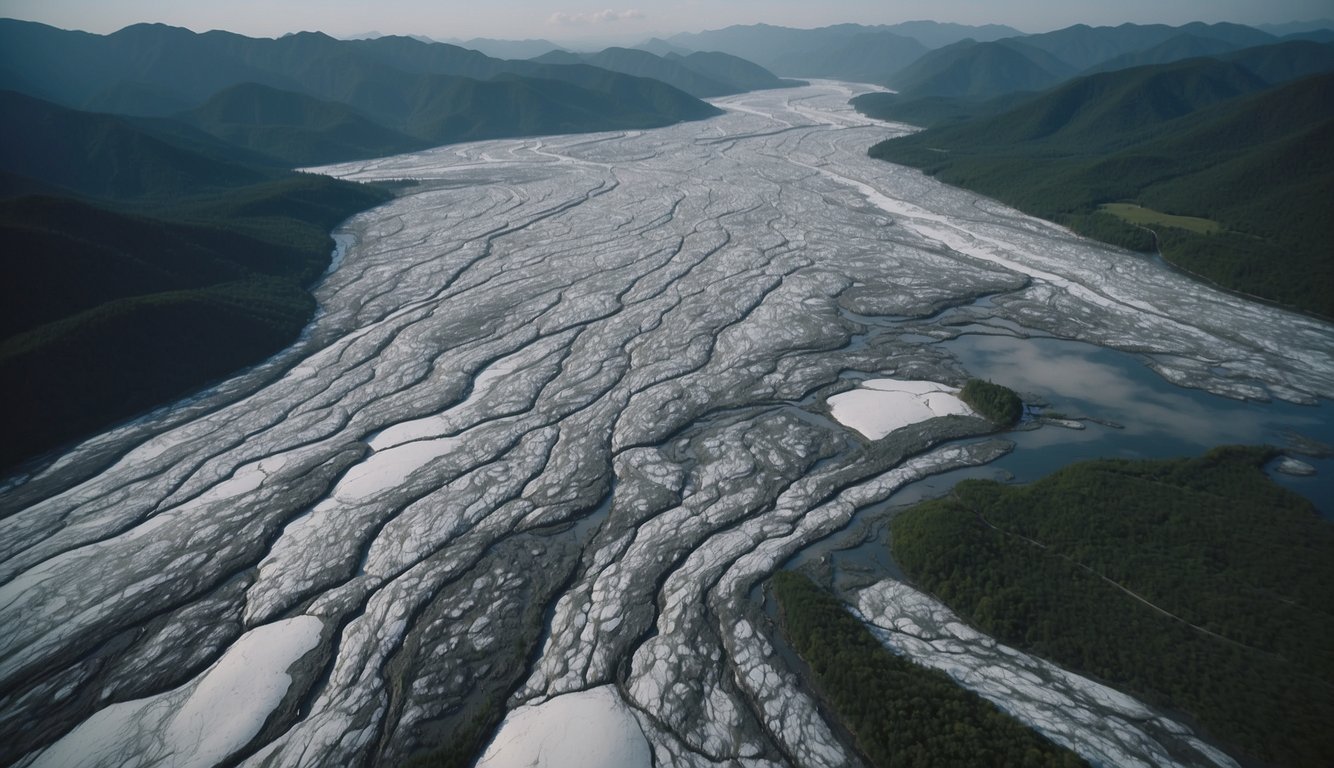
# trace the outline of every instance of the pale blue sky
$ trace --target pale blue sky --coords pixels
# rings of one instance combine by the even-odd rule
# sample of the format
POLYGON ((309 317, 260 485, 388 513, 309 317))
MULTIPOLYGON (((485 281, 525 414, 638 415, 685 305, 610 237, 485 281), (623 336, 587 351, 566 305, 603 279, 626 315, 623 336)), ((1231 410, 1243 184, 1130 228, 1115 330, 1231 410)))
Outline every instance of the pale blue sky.
POLYGON ((373 30, 389 34, 422 34, 437 38, 486 36, 514 39, 540 36, 560 42, 585 40, 633 42, 652 36, 758 22, 803 27, 849 22, 873 24, 925 19, 976 24, 1001 22, 1032 33, 1083 22, 1096 25, 1128 22, 1180 24, 1191 20, 1272 23, 1334 17, 1334 0, 903 0, 378 0, 18 0, 0 0, 0 16, 35 20, 57 26, 105 33, 139 21, 165 22, 201 31, 214 28, 261 36, 276 36, 290 31, 318 29, 338 37, 373 30))

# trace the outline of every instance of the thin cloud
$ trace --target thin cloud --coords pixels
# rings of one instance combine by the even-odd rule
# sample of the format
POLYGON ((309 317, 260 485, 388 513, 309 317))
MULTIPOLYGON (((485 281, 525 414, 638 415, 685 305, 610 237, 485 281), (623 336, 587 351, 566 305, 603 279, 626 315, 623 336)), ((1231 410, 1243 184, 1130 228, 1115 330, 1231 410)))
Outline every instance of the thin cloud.
POLYGON ((556 25, 582 25, 610 23, 626 20, 638 20, 646 18, 645 13, 637 9, 615 10, 609 9, 585 13, 573 13, 555 12, 549 18, 549 23, 556 25))

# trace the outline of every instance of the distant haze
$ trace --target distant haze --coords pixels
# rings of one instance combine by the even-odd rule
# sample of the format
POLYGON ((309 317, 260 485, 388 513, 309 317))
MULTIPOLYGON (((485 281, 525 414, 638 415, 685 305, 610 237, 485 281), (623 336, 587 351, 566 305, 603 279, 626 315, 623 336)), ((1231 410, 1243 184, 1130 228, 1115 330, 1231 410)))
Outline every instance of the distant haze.
POLYGON ((1029 32, 1040 32, 1076 24, 1113 25, 1129 22, 1179 24, 1191 21, 1271 24, 1331 17, 1331 0, 1043 0, 1004 3, 993 0, 723 0, 595 0, 611 7, 582 0, 489 0, 482 3, 453 0, 280 0, 0 0, 0 16, 37 21, 64 28, 106 33, 137 22, 160 22, 197 30, 224 29, 252 36, 278 36, 291 31, 318 30, 339 37, 371 32, 463 39, 481 37, 510 39, 541 38, 566 43, 638 42, 646 38, 755 22, 806 28, 840 23, 889 24, 918 19, 975 24, 1002 23, 1029 32))

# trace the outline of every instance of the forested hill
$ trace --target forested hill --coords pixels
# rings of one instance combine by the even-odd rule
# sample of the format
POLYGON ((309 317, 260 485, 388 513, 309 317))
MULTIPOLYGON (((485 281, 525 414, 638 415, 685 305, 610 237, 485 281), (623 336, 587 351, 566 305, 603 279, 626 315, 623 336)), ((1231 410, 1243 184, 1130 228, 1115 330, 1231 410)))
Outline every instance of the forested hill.
POLYGON ((105 36, 62 30, 30 22, 0 19, 0 87, 77 109, 133 116, 168 117, 288 163, 322 163, 380 155, 457 141, 510 136, 654 127, 720 114, 715 108, 666 83, 582 64, 561 66, 525 61, 502 61, 471 50, 404 37, 343 41, 318 33, 300 33, 276 39, 250 38, 218 30, 202 34, 158 24, 135 25, 105 36))
POLYGON ((1148 250, 1157 246, 1171 263, 1226 287, 1334 317, 1334 295, 1325 287, 1334 283, 1334 224, 1325 212, 1334 189, 1334 47, 1308 42, 1291 42, 1233 52, 1220 59, 1202 58, 1080 77, 1008 108, 877 144, 869 150, 873 157, 918 167, 928 173, 1112 243, 1148 250))
POLYGON ((352 214, 387 200, 389 193, 371 187, 284 170, 248 152, 187 129, 77 111, 10 92, 0 96, 0 257, 7 278, 0 286, 0 388, 7 394, 1 411, 9 435, 0 451, 0 467, 5 467, 101 429, 268 357, 294 340, 314 312, 315 302, 306 289, 326 270, 334 244, 328 231, 352 214))
POLYGON ((963 481, 948 497, 916 506, 892 521, 892 550, 905 573, 980 629, 1005 642, 1143 697, 1154 705, 1190 713, 1208 735, 1258 765, 1309 766, 1326 764, 1334 749, 1334 647, 1327 641, 1334 628, 1334 528, 1302 497, 1272 482, 1262 469, 1275 455, 1269 448, 1224 447, 1197 458, 1156 461, 1098 460, 1071 466, 1030 485, 1017 488, 987 481, 963 481))
POLYGON ((1075 74, 1075 68, 1039 49, 1025 43, 1023 38, 1013 38, 994 42, 979 43, 969 40, 929 52, 890 78, 892 85, 905 97, 977 98, 1000 95, 1016 91, 1037 91, 1055 84, 1075 74))

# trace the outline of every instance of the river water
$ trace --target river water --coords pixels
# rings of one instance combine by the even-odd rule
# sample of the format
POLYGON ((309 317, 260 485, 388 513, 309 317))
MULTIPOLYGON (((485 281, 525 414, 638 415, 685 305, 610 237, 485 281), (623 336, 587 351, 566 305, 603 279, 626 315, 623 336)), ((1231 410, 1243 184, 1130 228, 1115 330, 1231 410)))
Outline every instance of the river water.
MULTIPOLYGON (((873 378, 958 386, 972 373, 1010 381, 1066 410, 1126 424, 1116 435, 1046 426, 1016 436, 1012 462, 1058 444, 1062 453, 1193 449, 1211 440, 1268 441, 1276 425, 1327 436, 1328 410, 1315 404, 1334 394, 1334 327, 1212 291, 1134 255, 1113 250, 864 154, 869 144, 905 129, 860 118, 845 105, 858 86, 820 84, 721 99, 726 116, 652 131, 482 142, 321 169, 342 178, 405 181, 405 195, 344 225, 350 244, 317 292, 322 311, 294 348, 216 388, 88 441, 32 476, 11 480, 0 504, 0 762, 33 765, 243 764, 248 765, 390 765, 446 742, 496 702, 514 713, 487 750, 488 767, 524 762, 533 744, 563 737, 562 717, 599 717, 608 724, 598 754, 665 765, 856 765, 774 644, 753 588, 777 567, 927 477, 972 466, 990 474, 1013 445, 970 416, 925 417, 874 441, 831 418, 828 399, 873 378), (1134 355, 1144 396, 1092 379, 1069 384, 1081 354, 1134 355), (1252 423, 1192 417, 1174 398, 1213 398, 1260 414, 1252 423), (226 729, 204 726, 206 712, 226 712, 226 729), (1138 427, 1151 407, 1155 432, 1138 427)), ((1216 763, 1207 747, 1157 745, 1190 732, 1168 723, 1099 747, 1098 754, 1151 763, 1216 763)), ((1137 705, 1074 681, 1069 690, 1135 720, 1137 705)), ((890 615, 883 588, 867 604, 868 620, 890 615)), ((1070 744, 1094 743, 1068 722, 1054 729, 1070 744)))

